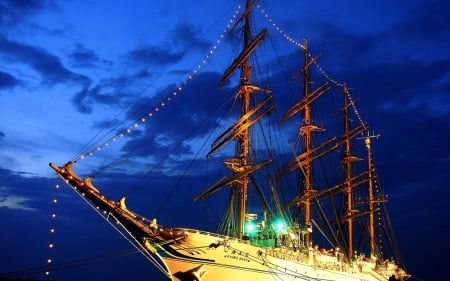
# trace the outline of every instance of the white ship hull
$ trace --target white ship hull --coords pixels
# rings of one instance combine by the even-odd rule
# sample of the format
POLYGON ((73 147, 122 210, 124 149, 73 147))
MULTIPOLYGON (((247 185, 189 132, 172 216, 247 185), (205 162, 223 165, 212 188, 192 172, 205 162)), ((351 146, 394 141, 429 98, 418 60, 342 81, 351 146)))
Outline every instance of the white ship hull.
POLYGON ((375 263, 361 260, 350 265, 338 260, 336 256, 321 253, 314 249, 310 249, 308 253, 295 252, 283 249, 267 249, 252 245, 247 241, 240 241, 211 233, 201 232, 189 229, 180 229, 187 234, 186 238, 175 243, 156 247, 158 256, 163 259, 173 280, 200 280, 204 281, 213 280, 256 280, 260 281, 267 280, 343 280, 374 281, 385 280, 394 273, 394 268, 388 263, 385 268, 375 270, 375 263))
POLYGON ((265 240, 240 240, 217 234, 186 228, 166 228, 157 224, 156 220, 150 221, 138 216, 126 208, 124 198, 118 202, 107 198, 91 185, 90 180, 81 180, 72 170, 72 164, 69 163, 63 167, 59 167, 53 164, 49 164, 76 192, 94 202, 91 206, 96 209, 104 209, 105 219, 112 218, 127 231, 121 234, 130 236, 129 241, 136 247, 171 280, 190 281, 200 280, 204 281, 213 280, 229 281, 248 280, 313 280, 346 281, 387 281, 389 277, 395 275, 399 281, 404 279, 404 271, 393 262, 386 262, 381 265, 374 260, 370 260, 360 255, 351 263, 344 261, 344 253, 320 250, 316 247, 301 251, 279 245, 275 247, 262 247, 251 243, 260 243, 265 240), (154 257, 160 258, 159 263, 154 257))

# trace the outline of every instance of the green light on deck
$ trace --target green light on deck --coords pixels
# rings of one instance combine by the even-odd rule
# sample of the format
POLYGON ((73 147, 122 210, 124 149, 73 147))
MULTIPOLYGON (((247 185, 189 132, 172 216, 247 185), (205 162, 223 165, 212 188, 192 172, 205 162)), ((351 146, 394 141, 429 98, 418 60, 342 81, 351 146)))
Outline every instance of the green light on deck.
POLYGON ((276 220, 275 226, 277 231, 284 231, 285 229, 285 224, 282 220, 278 220, 277 222, 276 220))
POLYGON ((251 223, 248 223, 246 227, 247 233, 251 233, 255 230, 255 226, 251 223))

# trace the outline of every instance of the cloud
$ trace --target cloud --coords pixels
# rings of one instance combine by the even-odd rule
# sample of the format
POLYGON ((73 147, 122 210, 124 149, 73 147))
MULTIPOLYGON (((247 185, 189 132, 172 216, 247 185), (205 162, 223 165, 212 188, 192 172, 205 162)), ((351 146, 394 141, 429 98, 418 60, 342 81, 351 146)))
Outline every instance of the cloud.
POLYGON ((95 85, 88 84, 74 95, 71 100, 77 111, 81 113, 91 113, 95 105, 107 105, 110 107, 124 107, 128 106, 131 100, 136 99, 136 95, 142 94, 143 90, 144 89, 149 86, 144 84, 146 80, 153 76, 145 68, 129 75, 123 75, 115 77, 111 77, 102 79, 95 85))
MULTIPOLYGON (((205 51, 210 45, 208 41, 199 37, 200 30, 191 24, 181 23, 175 26, 167 35, 163 43, 156 45, 152 45, 136 48, 126 53, 125 57, 128 61, 127 68, 130 69, 131 74, 120 75, 115 77, 107 77, 101 80, 95 85, 85 83, 82 89, 76 93, 72 99, 75 109, 81 113, 91 113, 96 104, 103 105, 124 107, 129 105, 132 99, 139 99, 139 97, 149 86, 149 79, 155 75, 147 69, 153 66, 171 65, 181 60, 186 52, 193 49, 201 51, 205 51)), ((69 56, 73 60, 71 64, 77 67, 90 67, 95 66, 99 63, 105 63, 95 53, 78 44, 75 49, 69 56)), ((145 100, 139 104, 144 104, 145 100)))
MULTIPOLYGON (((160 153, 165 154, 175 144, 176 140, 184 139, 188 142, 177 144, 177 153, 183 154, 188 153, 193 153, 188 144, 189 141, 208 133, 208 131, 217 126, 217 120, 207 117, 218 108, 215 107, 227 96, 216 92, 216 83, 220 78, 219 74, 214 72, 208 72, 200 74, 192 81, 175 97, 156 113, 157 122, 150 118, 145 127, 145 132, 136 139, 129 141, 123 149, 126 153, 132 151, 137 147, 151 139, 150 145, 147 142, 145 151, 140 150, 142 156, 148 154, 159 155, 160 153), (203 123, 201 128, 206 128, 206 131, 199 131, 197 127, 199 122, 203 123), (203 110, 208 107, 207 111, 203 110)), ((127 119, 135 121, 140 119, 140 117, 145 116, 163 101, 167 99, 178 86, 173 84, 161 90, 153 98, 141 98, 131 107, 127 110, 127 119)))
POLYGON ((24 63, 40 74, 42 79, 42 83, 49 85, 53 85, 59 83, 68 83, 85 84, 90 82, 89 78, 83 75, 77 74, 69 70, 63 66, 59 58, 43 49, 26 44, 21 43, 6 39, 7 38, 0 38, 0 55, 2 55, 4 59, 18 63, 24 63))
POLYGON ((414 111, 419 110, 431 115, 436 113, 431 101, 435 100, 440 100, 448 103, 447 94, 450 87, 450 83, 445 81, 450 74, 450 60, 445 59, 428 62, 415 59, 407 59, 400 61, 380 61, 376 64, 362 65, 340 71, 339 76, 350 77, 350 86, 355 89, 355 93, 364 95, 365 103, 371 107, 365 107, 370 116, 375 116, 378 109, 398 111, 414 111), (371 85, 370 89, 365 85, 371 85))
POLYGON ((49 7, 57 7, 52 0, 42 0, 44 1, 36 0, 21 1, 9 0, 5 0, 0 2, 0 30, 6 27, 14 26, 20 24, 31 15, 36 14, 45 9, 49 7))
POLYGON ((73 96, 71 100, 74 105, 76 110, 81 113, 91 113, 92 111, 92 102, 86 99, 91 91, 88 87, 84 87, 78 92, 73 96))
POLYGON ((449 113, 450 103, 448 96, 450 85, 448 78, 450 74, 450 60, 446 57, 439 58, 439 50, 434 53, 414 51, 413 55, 401 55, 408 51, 400 47, 400 43, 410 42, 410 46, 416 45, 415 41, 422 40, 420 44, 430 50, 438 50, 449 44, 449 36, 445 36, 447 40, 438 39, 438 44, 434 43, 435 36, 446 35, 450 29, 444 28, 450 24, 450 20, 447 16, 450 5, 445 1, 439 0, 420 4, 406 19, 401 18, 397 22, 380 32, 373 32, 369 31, 359 34, 355 31, 342 29, 326 20, 318 21, 313 25, 309 25, 313 38, 311 52, 324 54, 319 60, 319 65, 334 79, 340 82, 346 82, 352 89, 352 94, 356 96, 363 96, 363 101, 358 104, 364 116, 377 120, 379 110, 388 111, 396 111, 400 114, 414 114, 421 113, 421 118, 447 117, 449 113), (431 19, 429 11, 438 11, 436 17, 431 19))
POLYGON ((128 52, 127 56, 131 61, 148 66, 158 66, 176 63, 183 58, 185 54, 193 50, 205 51, 211 44, 206 40, 200 38, 199 35, 200 31, 194 25, 187 23, 178 23, 166 36, 166 40, 158 45, 151 45, 140 47, 128 52))
POLYGON ((400 39, 415 40, 413 41, 424 40, 434 41, 438 38, 446 39, 448 43, 450 32, 450 17, 448 16, 450 13, 450 3, 445 0, 436 0, 434 1, 424 1, 414 9, 410 13, 407 19, 400 22, 393 26, 393 31, 400 39))
MULTIPOLYGON (((450 123, 450 84, 447 79, 450 75, 450 60, 446 58, 435 58, 422 54, 416 53, 417 57, 393 56, 388 54, 404 51, 396 48, 397 44, 395 40, 406 40, 392 32, 388 40, 382 40, 381 34, 374 34, 368 35, 374 43, 370 49, 371 54, 358 51, 358 46, 354 46, 353 41, 345 48, 357 50, 353 56, 348 52, 346 67, 338 67, 332 74, 332 78, 346 77, 348 85, 352 88, 351 93, 354 98, 361 98, 357 105, 360 113, 371 129, 381 134, 381 139, 373 144, 376 149, 374 159, 387 159, 378 165, 383 181, 391 190, 419 181, 425 181, 429 178, 440 175, 445 169, 450 169, 448 144, 450 123)), ((347 52, 340 49, 345 47, 342 42, 335 42, 334 46, 337 53, 347 52)), ((450 179, 446 178, 439 188, 444 188, 450 179)), ((322 63, 328 58, 321 58, 318 64, 326 65, 330 62, 322 63)), ((345 31, 336 31, 336 39, 345 31)), ((325 72, 329 69, 325 66, 325 72)), ((433 48, 433 44, 428 47, 433 48)))
POLYGON ((29 206, 29 204, 28 204, 31 200, 30 198, 13 195, 10 195, 0 194, 0 208, 3 208, 2 207, 14 210, 33 211, 37 210, 29 206))
POLYGON ((316 53, 322 53, 329 57, 337 60, 337 63, 347 65, 356 61, 361 57, 370 55, 379 43, 378 35, 373 33, 357 34, 350 31, 341 29, 331 22, 318 22, 314 24, 311 33, 310 44, 312 44, 310 50, 316 53), (339 58, 345 58, 345 61, 340 61, 339 58), (349 58, 352 61, 348 61, 349 58))
POLYGON ((120 97, 118 97, 119 92, 115 91, 109 92, 104 91, 102 87, 99 85, 89 88, 89 84, 88 86, 83 88, 73 96, 71 100, 77 110, 81 113, 91 113, 94 105, 97 104, 116 105, 120 104, 120 97))
POLYGON ((185 52, 183 51, 177 52, 173 52, 169 50, 163 46, 146 46, 129 52, 128 56, 133 61, 148 65, 165 65, 170 63, 174 63, 182 58, 185 52))
POLYGON ((208 41, 199 37, 199 34, 201 34, 201 30, 192 24, 184 22, 177 24, 169 34, 169 40, 172 44, 174 46, 181 49, 186 50, 193 49, 197 49, 200 51, 206 51, 209 47, 212 44, 208 41))
POLYGON ((68 63, 74 67, 85 68, 93 68, 98 67, 99 63, 107 66, 111 66, 112 63, 101 59, 94 51, 87 49, 81 44, 77 44, 74 48, 74 49, 68 56, 71 61, 72 62, 68 63))
POLYGON ((13 171, 0 167, 0 176, 3 180, 0 186, 0 208, 6 208, 12 211, 37 211, 48 205, 50 196, 49 190, 44 187, 52 185, 48 179, 38 177, 27 172, 13 171))
POLYGON ((20 85, 20 81, 10 74, 2 71, 0 71, 0 90, 4 89, 8 89, 13 88, 16 86, 20 85))

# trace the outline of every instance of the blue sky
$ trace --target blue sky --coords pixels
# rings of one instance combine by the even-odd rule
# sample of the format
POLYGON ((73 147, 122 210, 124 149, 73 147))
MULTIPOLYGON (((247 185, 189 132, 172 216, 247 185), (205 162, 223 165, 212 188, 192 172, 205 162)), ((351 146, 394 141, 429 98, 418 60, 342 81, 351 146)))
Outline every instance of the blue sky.
MULTIPOLYGON (((207 113, 199 111, 211 99, 194 95, 208 85, 213 87, 229 61, 227 54, 237 55, 230 39, 217 42, 237 8, 237 1, 112 1, 0 1, 0 175, 3 180, 0 184, 1 257, 0 274, 44 265, 50 254, 56 263, 105 255, 109 257, 95 263, 52 273, 57 280, 106 279, 120 280, 157 274, 139 254, 120 256, 130 246, 64 185, 55 195, 55 185, 59 182, 47 163, 63 164, 74 157, 86 145, 95 150, 96 146, 88 142, 96 135, 112 131, 105 139, 134 124, 144 114, 154 111, 156 120, 148 130, 137 130, 137 137, 127 137, 109 146, 79 167, 80 174, 90 173, 113 162, 118 153, 128 153, 154 131, 169 131, 171 127, 184 134, 176 125, 194 128, 192 123, 179 123, 185 117, 204 118, 207 113), (190 81, 164 108, 160 104, 185 81, 190 81), (48 242, 55 239, 55 248, 49 253, 48 242), (55 223, 58 231, 52 236, 48 231, 55 223), (55 207, 59 217, 55 220, 50 219, 55 207), (213 58, 204 59, 210 50, 214 50, 213 58), (198 74, 193 72, 199 65, 202 69, 198 74), (56 205, 51 202, 56 196, 59 201, 56 205), (193 74, 196 78, 191 81, 187 78, 193 74)), ((312 53, 321 54, 320 65, 340 81, 346 81, 360 100, 360 112, 381 138, 374 144, 378 170, 386 192, 390 197, 389 208, 399 244, 408 269, 419 278, 428 281, 444 277, 445 259, 430 259, 438 253, 450 252, 446 239, 450 234, 449 201, 450 169, 450 58, 450 4, 446 1, 349 1, 339 3, 328 1, 263 1, 261 5, 281 28, 298 41, 308 38, 312 53)), ((138 153, 139 157, 128 159, 102 181, 111 185, 108 193, 116 197, 123 195, 118 185, 133 186, 123 178, 141 171, 137 164, 156 164, 173 140, 159 136, 138 153)), ((167 195, 162 187, 166 180, 154 169, 151 193, 154 198, 133 197, 136 207, 148 216, 170 209, 158 199, 167 195)), ((178 165, 187 160, 201 135, 196 133, 189 144, 177 148, 182 157, 164 167, 166 175, 177 172, 178 165)), ((277 42, 283 40, 275 29, 268 29, 277 42)), ((293 48, 286 52, 280 49, 279 56, 290 56, 293 48)), ((256 9, 255 16, 261 17, 261 11, 256 9)), ((183 218, 190 223, 187 213, 183 218)))

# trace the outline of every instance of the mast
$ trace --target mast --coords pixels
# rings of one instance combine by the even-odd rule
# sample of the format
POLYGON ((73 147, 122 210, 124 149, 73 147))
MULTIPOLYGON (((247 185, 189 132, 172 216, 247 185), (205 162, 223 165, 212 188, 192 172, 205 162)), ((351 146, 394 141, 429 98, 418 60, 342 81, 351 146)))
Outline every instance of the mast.
POLYGON ((246 0, 246 10, 232 28, 230 32, 235 29, 238 23, 244 21, 243 32, 244 37, 243 48, 241 53, 226 70, 218 84, 219 89, 236 69, 240 69, 240 81, 236 98, 240 100, 240 106, 239 119, 212 143, 212 148, 208 155, 209 156, 221 148, 231 140, 236 140, 236 146, 234 158, 223 160, 224 165, 234 173, 230 176, 224 177, 211 186, 193 200, 203 199, 223 187, 227 186, 231 186, 230 205, 230 214, 234 214, 234 208, 236 208, 236 224, 232 224, 231 228, 237 227, 227 231, 228 236, 231 233, 239 239, 243 239, 247 204, 247 197, 249 182, 249 177, 252 172, 271 162, 271 158, 267 160, 254 164, 250 156, 251 144, 250 126, 269 113, 275 107, 272 105, 268 105, 271 98, 270 96, 252 107, 250 102, 252 94, 259 91, 266 93, 270 92, 251 84, 250 80, 252 67, 249 62, 249 58, 256 48, 268 35, 267 29, 261 30, 256 36, 252 37, 250 26, 250 18, 251 10, 255 3, 255 1, 246 0))
MULTIPOLYGON (((245 218, 247 198, 249 177, 245 175, 238 183, 238 195, 239 199, 238 204, 238 239, 242 239, 244 231, 245 218)), ((249 85, 250 74, 251 68, 247 58, 243 62, 241 68, 240 87, 241 109, 240 115, 243 116, 249 112, 250 106, 250 96, 252 92, 248 90, 245 86, 249 85)), ((249 166, 250 136, 249 128, 246 128, 238 138, 237 140, 236 159, 239 159, 240 165, 241 167, 245 167, 249 166)), ((244 41, 243 50, 245 50, 249 45, 251 37, 250 30, 250 24, 249 20, 250 14, 250 10, 247 10, 245 14, 244 31, 244 41)), ((250 5, 250 0, 246 0, 246 9, 248 9, 250 5)))
MULTIPOLYGON (((305 161, 303 167, 304 178, 303 181, 303 194, 306 198, 303 203, 304 211, 304 225, 309 229, 311 225, 311 201, 310 196, 314 191, 312 188, 312 169, 311 164, 312 160, 308 159, 310 160, 305 161)), ((304 109, 303 119, 303 123, 300 129, 300 132, 303 138, 303 144, 302 149, 303 153, 309 154, 312 145, 311 142, 312 130, 316 126, 312 126, 311 121, 311 110, 309 104, 307 104, 304 109)), ((307 67, 304 72, 303 81, 303 87, 304 99, 307 99, 309 95, 309 67, 307 67)), ((307 42, 305 39, 304 44, 305 47, 303 51, 305 68, 308 65, 309 55, 307 42)), ((311 240, 311 234, 308 230, 305 234, 305 241, 306 245, 309 245, 311 240)))
POLYGON ((351 150, 349 133, 350 129, 348 106, 349 108, 348 95, 348 89, 346 84, 344 84, 344 106, 343 110, 344 114, 344 145, 345 147, 343 161, 345 174, 344 187, 345 185, 344 192, 346 195, 346 212, 344 218, 347 225, 347 242, 348 252, 350 259, 353 255, 353 221, 354 213, 356 212, 353 208, 353 202, 352 179, 352 163, 357 159, 351 155, 351 150))
POLYGON ((375 204, 383 203, 387 201, 383 196, 379 196, 375 197, 373 189, 374 175, 374 167, 372 161, 371 138, 378 138, 380 135, 370 135, 368 131, 366 138, 364 138, 367 151, 368 179, 369 179, 368 184, 368 201, 369 223, 369 237, 370 241, 369 246, 370 248, 371 256, 377 256, 381 254, 379 251, 376 254, 376 245, 375 223, 374 214, 379 208, 375 208, 375 204))
POLYGON ((372 169, 371 152, 371 148, 370 135, 368 135, 365 139, 365 143, 367 150, 368 175, 369 179, 368 191, 369 195, 369 225, 370 247, 370 254, 374 256, 375 250, 375 240, 374 219, 374 203, 373 186, 372 169))
POLYGON ((326 129, 316 126, 311 120, 311 104, 322 95, 330 90, 330 86, 326 82, 311 91, 309 86, 310 82, 309 68, 317 60, 319 56, 310 58, 307 41, 305 38, 303 46, 304 65, 298 72, 294 74, 291 80, 302 74, 303 97, 287 111, 283 115, 280 123, 284 122, 300 112, 302 113, 302 121, 299 130, 298 138, 302 143, 301 153, 292 160, 280 168, 279 172, 280 176, 299 169, 304 177, 300 184, 299 193, 289 205, 295 205, 303 211, 303 220, 300 222, 304 231, 304 246, 309 247, 311 240, 312 222, 311 203, 314 198, 319 192, 313 188, 312 172, 312 162, 338 146, 337 138, 330 139, 316 146, 312 145, 312 132, 323 131, 326 129))

